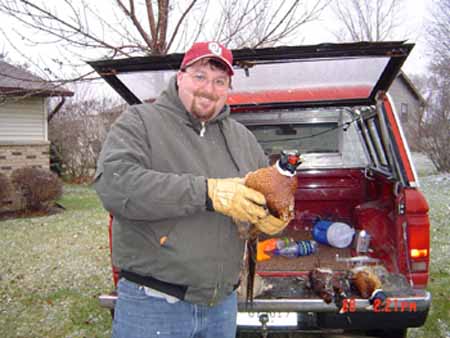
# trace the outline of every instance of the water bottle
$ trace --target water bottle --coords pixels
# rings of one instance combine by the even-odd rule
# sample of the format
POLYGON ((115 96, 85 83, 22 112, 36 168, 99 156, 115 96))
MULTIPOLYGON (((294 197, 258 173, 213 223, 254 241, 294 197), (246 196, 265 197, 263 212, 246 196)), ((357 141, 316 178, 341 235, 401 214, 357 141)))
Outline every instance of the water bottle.
POLYGON ((288 246, 293 243, 295 243, 295 241, 291 238, 286 237, 282 237, 282 238, 277 239, 275 246, 275 250, 279 250, 288 246))
POLYGON ((317 243, 313 240, 301 240, 297 241, 294 241, 282 248, 274 250, 274 255, 278 256, 293 257, 305 256, 310 255, 316 252, 317 247, 317 243))
POLYGON ((356 251, 359 253, 367 253, 369 250, 371 236, 364 230, 362 230, 357 233, 356 242, 356 251))
POLYGON ((352 242, 355 231, 352 227, 345 223, 339 222, 335 222, 324 220, 318 220, 314 225, 312 232, 314 240, 320 243, 332 246, 338 248, 345 248, 349 246, 352 242))
POLYGON ((272 253, 276 250, 279 250, 285 247, 294 242, 293 238, 283 237, 281 238, 273 238, 260 242, 261 247, 265 253, 272 253))

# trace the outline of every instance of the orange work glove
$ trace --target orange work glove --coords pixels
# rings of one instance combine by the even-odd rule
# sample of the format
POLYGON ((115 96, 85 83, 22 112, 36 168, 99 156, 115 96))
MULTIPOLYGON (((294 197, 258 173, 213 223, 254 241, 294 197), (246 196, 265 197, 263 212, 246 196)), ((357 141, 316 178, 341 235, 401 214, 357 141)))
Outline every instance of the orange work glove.
POLYGON ((267 216, 268 212, 265 207, 266 201, 262 194, 244 185, 244 179, 238 178, 228 178, 226 179, 208 179, 207 182, 208 195, 212 203, 212 206, 214 210, 241 222, 247 222, 255 224, 259 219, 267 216))
POLYGON ((255 224, 254 222, 255 227, 262 232, 269 235, 273 235, 280 232, 288 225, 289 221, 285 221, 281 219, 277 218, 270 214, 263 218, 260 218, 255 224))

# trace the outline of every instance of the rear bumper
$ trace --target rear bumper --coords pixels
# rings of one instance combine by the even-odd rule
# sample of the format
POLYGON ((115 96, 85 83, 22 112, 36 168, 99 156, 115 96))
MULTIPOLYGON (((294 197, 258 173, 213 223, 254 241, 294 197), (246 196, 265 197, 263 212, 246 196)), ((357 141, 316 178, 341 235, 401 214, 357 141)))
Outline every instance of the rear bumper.
MULTIPOLYGON (((278 299, 274 300, 264 299, 256 299, 250 306, 243 303, 239 303, 239 311, 247 311, 258 312, 265 311, 269 312, 273 311, 277 312, 281 311, 294 312, 315 312, 322 313, 330 312, 335 313, 339 310, 333 303, 327 304, 321 299, 278 299)), ((415 310, 415 312, 423 312, 429 309, 431 302, 431 295, 428 291, 422 290, 417 290, 414 296, 410 296, 390 298, 388 304, 384 307, 379 307, 376 309, 371 308, 367 299, 361 299, 357 298, 353 299, 355 307, 351 309, 351 312, 384 312, 389 313, 409 311, 410 304, 415 310), (400 309, 403 303, 403 311, 400 309)))
MULTIPOLYGON (((298 322, 296 327, 275 327, 269 328, 269 332, 282 331, 329 330, 366 330, 381 329, 385 330, 396 329, 403 329, 411 327, 420 327, 425 323, 431 303, 431 295, 428 291, 422 290, 416 290, 414 295, 405 297, 388 298, 386 305, 374 307, 369 304, 368 300, 364 299, 353 299, 352 307, 347 308, 347 311, 340 313, 338 308, 333 304, 327 304, 320 299, 296 300, 284 299, 286 300, 255 300, 251 306, 245 306, 245 304, 239 304, 239 312, 256 312, 258 315, 262 313, 291 312, 297 312, 298 316, 298 322)), ((260 330, 260 327, 246 327, 244 326, 239 328, 243 331, 253 331, 260 330)))
POLYGON ((98 299, 99 299, 100 306, 107 309, 113 310, 115 306, 115 304, 117 300, 117 294, 113 293, 112 294, 104 295, 100 295, 98 299))
MULTIPOLYGON (((376 309, 371 307, 367 299, 353 299, 353 306, 343 313, 338 313, 338 308, 333 304, 326 304, 322 299, 278 299, 274 300, 264 299, 256 299, 250 306, 243 303, 239 303, 238 308, 240 312, 253 312, 262 313, 285 312, 298 312, 298 326, 287 329, 290 331, 298 331, 314 329, 346 329, 350 330, 357 329, 379 329, 381 324, 384 329, 396 329, 422 326, 426 319, 431 303, 431 295, 428 291, 422 290, 416 290, 414 296, 389 298, 385 306, 380 306, 376 309)), ((101 307, 113 310, 118 295, 111 294, 109 295, 101 295, 99 299, 101 307)), ((254 330, 259 330, 258 326, 243 329, 254 330)), ((279 328, 274 328, 273 331, 279 330, 279 328)))

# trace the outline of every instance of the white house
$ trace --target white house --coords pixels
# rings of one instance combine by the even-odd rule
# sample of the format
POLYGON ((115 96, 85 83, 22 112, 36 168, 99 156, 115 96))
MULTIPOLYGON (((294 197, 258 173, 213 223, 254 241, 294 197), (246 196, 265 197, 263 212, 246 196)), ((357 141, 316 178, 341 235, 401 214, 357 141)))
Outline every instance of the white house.
POLYGON ((49 116, 47 100, 51 97, 57 96, 62 98, 73 95, 73 92, 61 88, 38 77, 23 69, 19 68, 0 60, 0 172, 4 173, 9 175, 14 169, 25 166, 31 166, 49 169, 49 146, 47 121, 49 116))
POLYGON ((393 97, 395 106, 397 113, 400 118, 404 133, 409 145, 412 150, 418 150, 418 138, 419 136, 418 131, 420 122, 419 119, 423 114, 425 108, 426 102, 422 95, 405 73, 401 71, 397 76, 391 86, 389 92, 393 97))

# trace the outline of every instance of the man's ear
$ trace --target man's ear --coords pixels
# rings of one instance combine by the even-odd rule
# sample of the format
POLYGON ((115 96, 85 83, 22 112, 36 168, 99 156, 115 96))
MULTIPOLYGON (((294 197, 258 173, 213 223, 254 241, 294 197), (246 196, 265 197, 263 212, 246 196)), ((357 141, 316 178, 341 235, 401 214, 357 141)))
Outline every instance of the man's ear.
POLYGON ((177 86, 179 86, 179 83, 181 79, 184 75, 184 72, 180 70, 179 70, 176 75, 177 79, 177 86))

